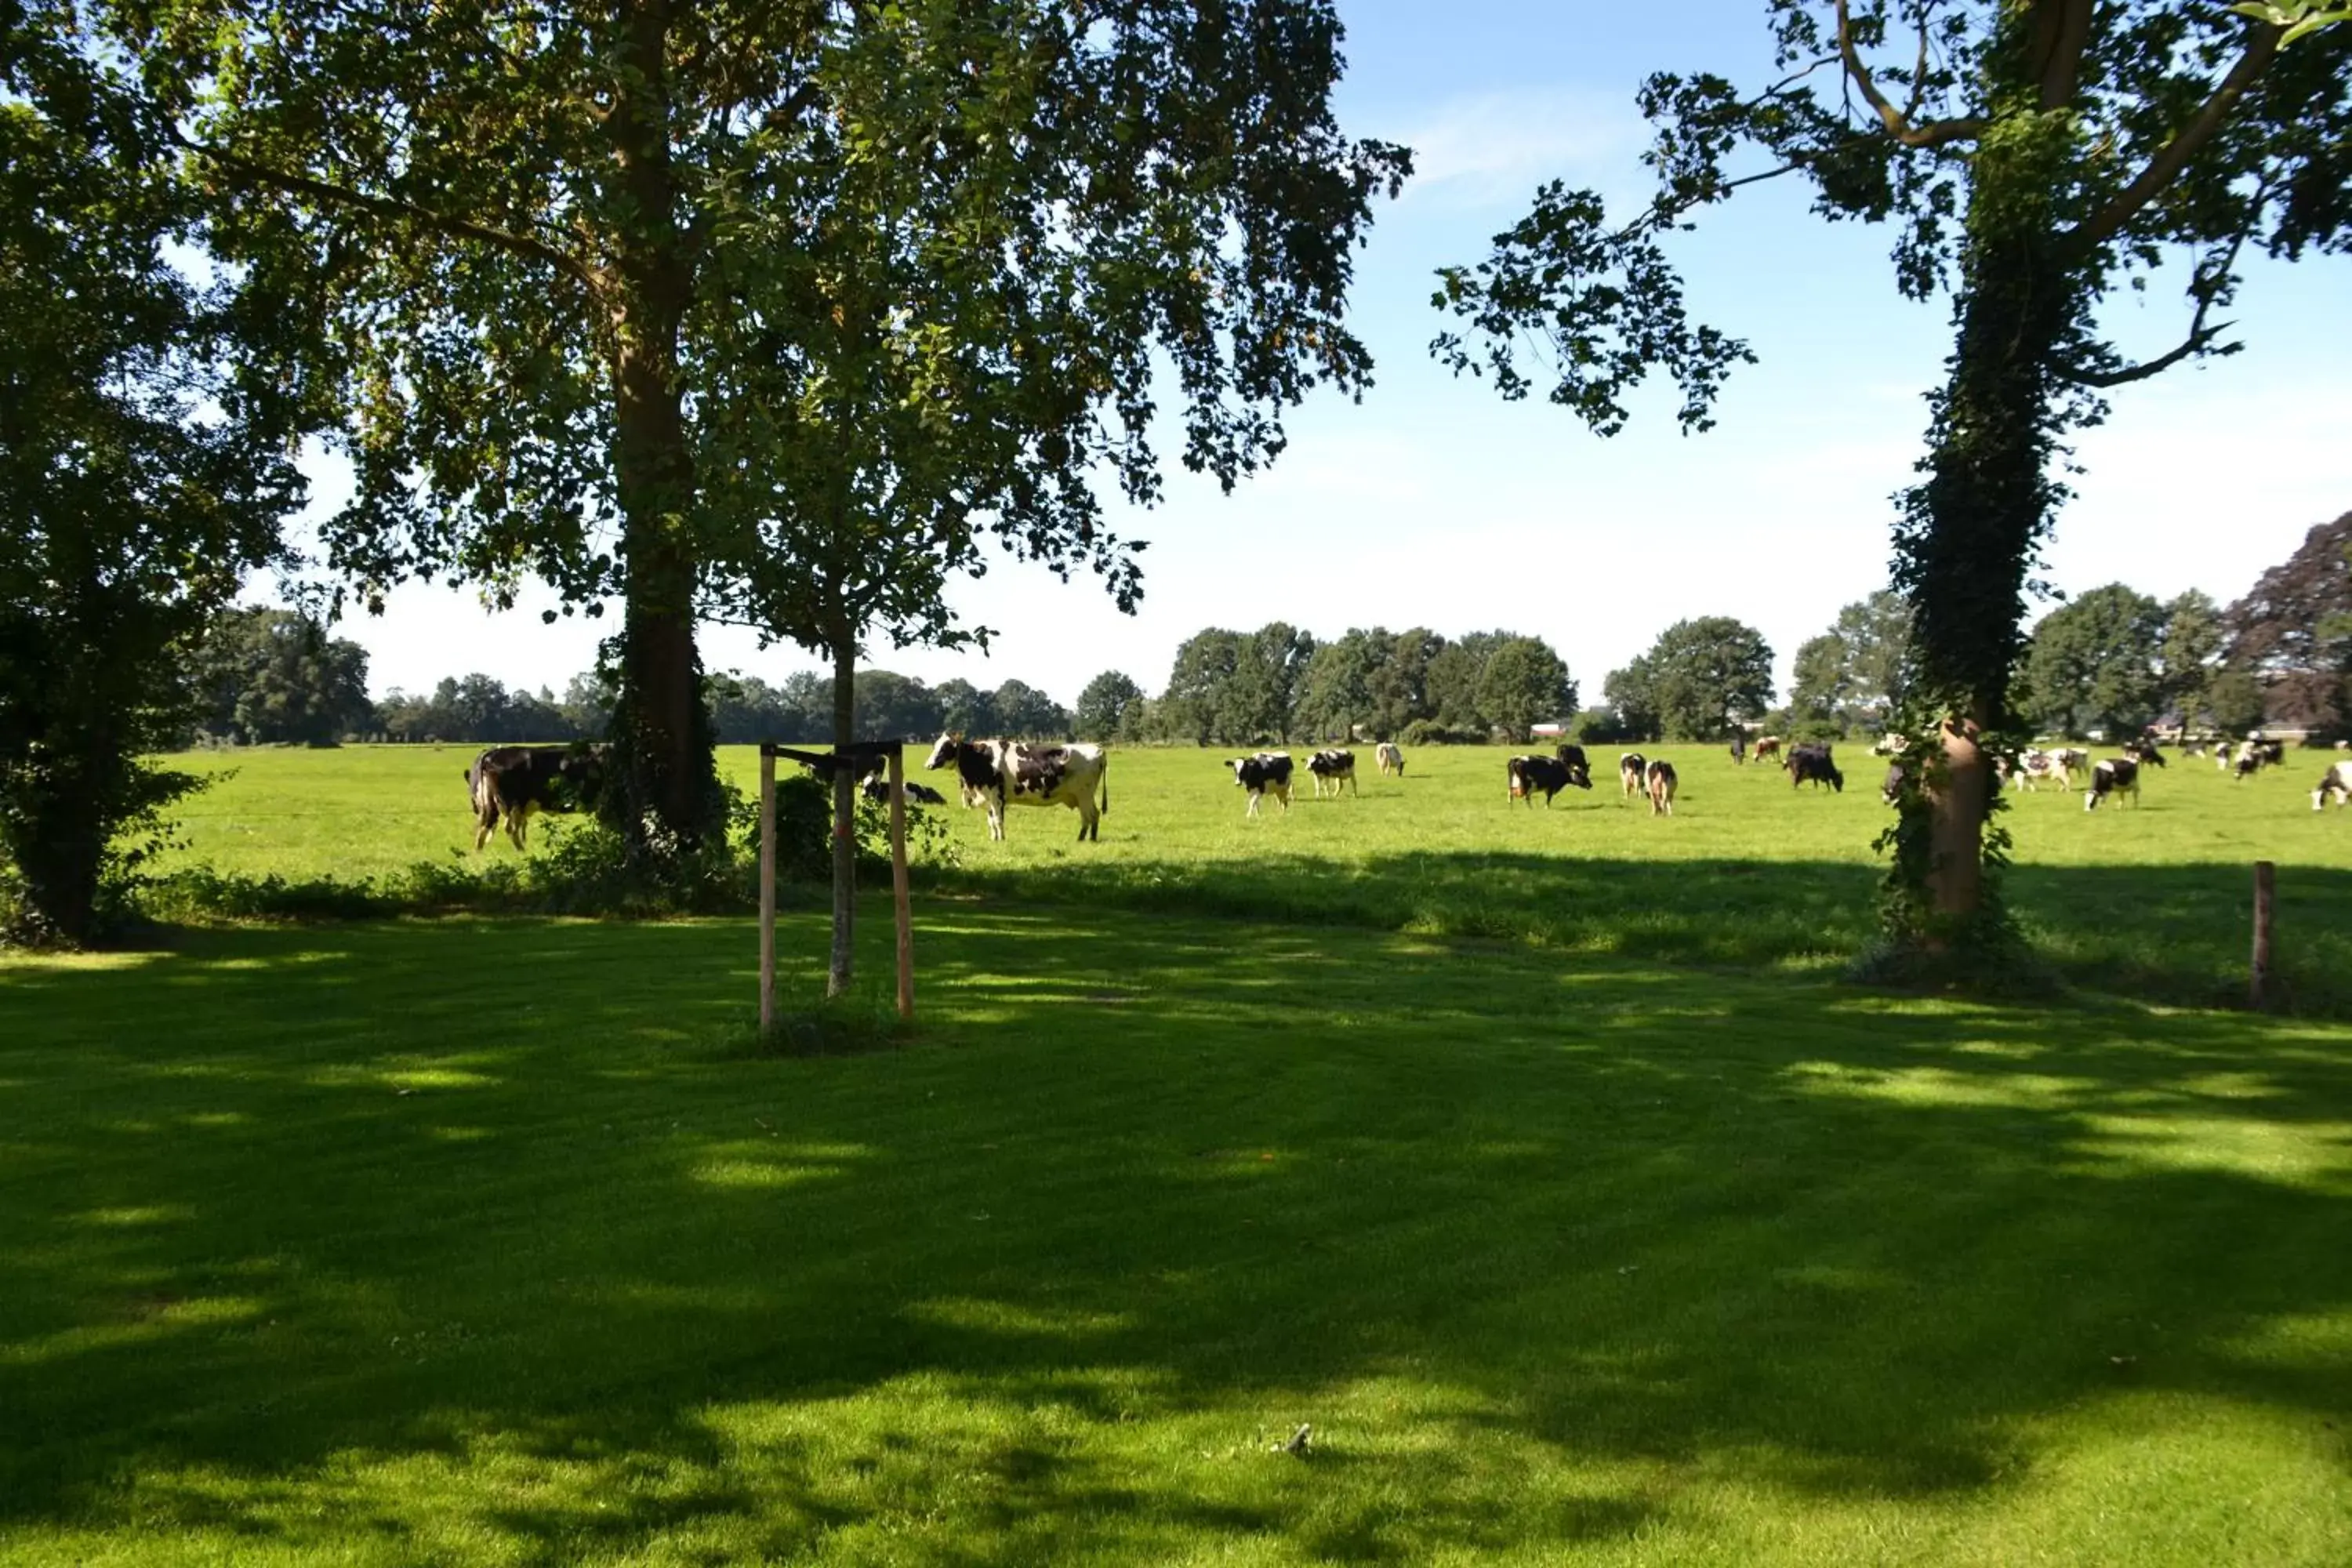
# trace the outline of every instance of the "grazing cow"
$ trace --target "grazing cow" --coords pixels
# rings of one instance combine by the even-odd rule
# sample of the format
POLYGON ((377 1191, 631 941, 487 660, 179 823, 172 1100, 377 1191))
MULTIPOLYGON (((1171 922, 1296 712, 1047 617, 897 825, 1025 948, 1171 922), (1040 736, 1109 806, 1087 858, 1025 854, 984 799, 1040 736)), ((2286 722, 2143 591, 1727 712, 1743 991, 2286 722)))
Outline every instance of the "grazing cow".
POLYGON ((2314 811, 2321 811, 2328 796, 2332 795, 2340 809, 2352 800, 2352 763, 2336 762, 2327 768, 2313 795, 2314 811))
POLYGON ((1782 742, 1780 738, 1776 736, 1762 736, 1754 742, 1753 752, 1755 759, 1759 762, 1769 756, 1778 755, 1781 750, 1782 742))
POLYGON ((1894 806, 1898 804, 1907 781, 1907 771, 1901 762, 1891 763, 1884 778, 1882 789, 1883 799, 1887 805, 1894 806))
POLYGON ((1327 785, 1335 798, 1341 793, 1341 786, 1358 793, 1355 773, 1355 760, 1351 751, 1345 749, 1318 750, 1308 759, 1307 769, 1313 776, 1316 798, 1322 798, 1327 785))
POLYGON ((1591 786, 1589 763, 1586 752, 1580 745, 1573 743, 1561 743, 1556 749, 1555 759, 1570 769, 1570 782, 1577 787, 1590 790, 1591 786))
POLYGON ((1404 759, 1401 749, 1393 743, 1381 742, 1376 747, 1376 759, 1379 773, 1383 776, 1393 775, 1402 777, 1404 771, 1404 759))
POLYGON ((2029 749, 2021 755, 2013 778, 2021 791, 2032 792, 2039 782, 2056 782, 2063 790, 2071 792, 2071 770, 2057 752, 2029 749))
POLYGON ((2132 758, 2102 760, 2092 769, 2090 787, 2085 795, 2085 811, 2095 809, 2097 804, 2111 794, 2127 794, 2136 806, 2139 800, 2138 763, 2132 758))
POLYGON ((1290 802, 1293 760, 1286 752, 1261 752, 1252 756, 1230 760, 1226 764, 1234 773, 1235 784, 1248 793, 1245 816, 1257 816, 1264 795, 1272 793, 1286 814, 1290 802))
MULTIPOLYGON (((918 782, 908 781, 904 784, 904 793, 910 803, 938 805, 945 805, 945 797, 938 791, 918 782)), ((887 779, 866 778, 859 787, 866 799, 878 803, 887 803, 889 794, 887 779)))
POLYGON ((1621 786, 1622 795, 1629 796, 1643 793, 1646 787, 1645 784, 1647 762, 1642 753, 1631 752, 1620 754, 1621 786))
POLYGON ((1591 786, 1588 772, 1556 758, 1527 755, 1510 757, 1507 763, 1507 799, 1532 802, 1533 794, 1542 792, 1547 808, 1559 790, 1573 786, 1589 790, 1591 786))
POLYGON ((2125 743, 2124 749, 2126 755, 2145 767, 2164 768, 2167 764, 2156 741, 2143 738, 2125 743))
POLYGON ((1843 792, 1843 773, 1834 764, 1831 747, 1825 743, 1818 744, 1807 743, 1791 748, 1784 763, 1784 768, 1790 773, 1793 788, 1810 780, 1817 788, 1823 783, 1829 784, 1837 794, 1843 792))
POLYGON ((525 848, 529 815, 537 810, 565 814, 592 808, 602 788, 610 748, 599 743, 564 747, 497 747, 483 751, 464 773, 477 824, 476 850, 481 850, 503 816, 506 834, 518 850, 525 848))
POLYGON ((1662 758, 1648 763, 1645 774, 1646 790, 1654 815, 1672 816, 1674 800, 1677 784, 1677 776, 1673 764, 1662 758))
POLYGON ((2284 742, 2273 741, 2250 740, 2241 743, 2234 763, 2235 776, 2239 781, 2252 775, 2265 766, 2284 764, 2284 742))
POLYGON ((935 770, 954 763, 968 805, 975 800, 986 809, 991 839, 1004 839, 1003 815, 1008 804, 1062 805, 1078 811, 1081 820, 1079 841, 1099 838, 1099 817, 1108 810, 1107 759, 1101 747, 1084 743, 1037 745, 1001 739, 971 742, 951 733, 940 735, 930 753, 926 767, 935 770))

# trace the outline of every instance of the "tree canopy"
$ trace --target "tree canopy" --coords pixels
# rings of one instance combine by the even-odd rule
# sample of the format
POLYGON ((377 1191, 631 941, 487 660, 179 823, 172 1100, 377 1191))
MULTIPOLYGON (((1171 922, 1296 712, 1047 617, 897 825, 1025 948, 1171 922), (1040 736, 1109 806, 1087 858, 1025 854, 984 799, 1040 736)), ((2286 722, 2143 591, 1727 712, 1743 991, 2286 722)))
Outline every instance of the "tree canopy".
POLYGON ((1772 700, 1772 651, 1759 631, 1729 616, 1706 616, 1676 622, 1663 632, 1648 651, 1609 677, 1604 689, 1624 731, 1654 738, 1711 740, 1727 736, 1735 724, 1759 718, 1772 700))
POLYGON ((2249 593, 2228 607, 2223 622, 2230 666, 2252 674, 2266 690, 2269 712, 2278 722, 2335 731, 2352 731, 2352 511, 2314 527, 2288 560, 2264 573, 2249 593))

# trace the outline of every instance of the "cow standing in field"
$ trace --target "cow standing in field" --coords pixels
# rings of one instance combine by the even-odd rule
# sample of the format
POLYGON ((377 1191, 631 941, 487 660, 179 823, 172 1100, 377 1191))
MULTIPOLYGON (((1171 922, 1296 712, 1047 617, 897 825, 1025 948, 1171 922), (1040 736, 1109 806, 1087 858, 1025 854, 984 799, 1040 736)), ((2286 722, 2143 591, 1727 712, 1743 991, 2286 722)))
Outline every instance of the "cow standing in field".
POLYGON ((1230 760, 1226 764, 1234 773, 1236 784, 1248 792, 1245 816, 1257 816, 1264 795, 1273 793, 1284 813, 1287 811, 1290 801, 1293 760, 1286 752, 1261 752, 1252 756, 1230 760))
POLYGON ((2125 754, 2144 767, 2164 768, 2167 764, 2156 742, 2144 738, 2126 743, 2124 749, 2125 754))
POLYGON ((1882 796, 1887 806, 1898 805, 1909 775, 1905 764, 1899 761, 1890 763, 1883 781, 1882 796))
POLYGON ((2085 811, 2092 810, 2110 795, 2128 795, 2136 807, 2139 801, 2138 763, 2132 758, 2117 758, 2099 762, 2092 770, 2090 786, 2085 796, 2085 811))
POLYGON ((1645 773, 1646 791, 1654 815, 1673 816, 1673 805, 1677 785, 1677 774, 1672 763, 1663 759, 1649 762, 1645 773))
POLYGON ((2352 763, 2336 762, 2327 768, 2313 795, 2313 807, 2315 812, 2323 810, 2327 798, 2332 795, 2340 810, 2352 799, 2352 763))
POLYGON ((2063 790, 2071 792, 2071 772, 2059 753, 2030 749, 2021 754, 2012 778, 2021 792, 2032 792, 2039 782, 2055 782, 2063 790))
POLYGON ((1345 749, 1319 750, 1309 758, 1307 767, 1314 779, 1315 796, 1321 799, 1327 784, 1336 799, 1344 784, 1349 791, 1360 794, 1355 777, 1355 760, 1351 751, 1345 749))
POLYGON ((1008 804, 1064 805, 1080 813, 1079 841, 1099 838, 1099 817, 1108 810, 1107 759, 1101 747, 1085 743, 1034 745, 1005 740, 971 742, 951 734, 941 734, 930 753, 926 767, 935 770, 954 763, 968 804, 975 801, 986 809, 991 839, 1004 839, 1003 815, 1008 804))
POLYGON ((1621 789, 1623 795, 1631 796, 1644 793, 1646 786, 1646 760, 1641 752, 1627 752, 1620 755, 1621 789))
POLYGON ((1570 782, 1576 787, 1589 790, 1591 786, 1589 760, 1583 746, 1573 743, 1560 743, 1556 749, 1555 759, 1570 770, 1570 782))
POLYGON ((1531 755, 1514 756, 1507 760, 1507 799, 1527 801, 1531 805, 1534 794, 1541 791, 1548 809, 1554 795, 1566 787, 1591 788, 1589 773, 1558 759, 1531 755))
POLYGON ((1392 775, 1402 777, 1404 773, 1404 759, 1401 749, 1393 743, 1381 742, 1376 747, 1376 759, 1379 773, 1383 776, 1392 775))
POLYGON ((1843 773, 1834 764, 1830 745, 1807 743, 1797 746, 1790 751, 1784 764, 1791 778, 1792 789, 1809 781, 1817 787, 1827 782, 1836 794, 1843 792, 1843 773))
POLYGON ((534 812, 570 813, 593 808, 603 786, 610 748, 599 743, 564 747, 498 746, 482 752, 464 773, 477 826, 476 850, 480 851, 503 818, 506 834, 518 850, 525 848, 529 816, 534 812))
POLYGON ((1757 739, 1753 748, 1754 758, 1759 763, 1767 757, 1780 755, 1783 742, 1780 737, 1768 735, 1757 739))

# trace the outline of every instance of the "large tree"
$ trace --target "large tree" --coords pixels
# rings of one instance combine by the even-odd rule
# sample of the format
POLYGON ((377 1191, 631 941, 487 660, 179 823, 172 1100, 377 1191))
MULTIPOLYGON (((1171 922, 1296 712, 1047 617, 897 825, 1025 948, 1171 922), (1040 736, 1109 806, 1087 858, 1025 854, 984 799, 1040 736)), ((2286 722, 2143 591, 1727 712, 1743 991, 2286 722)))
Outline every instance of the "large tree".
POLYGON ((1145 696, 1135 681, 1118 670, 1108 670, 1095 677, 1080 693, 1073 715, 1073 730, 1078 739, 1098 742, 1107 742, 1129 730, 1139 716, 1145 696))
POLYGON ((2160 664, 2164 623, 2163 607, 2157 600, 2117 583, 2082 594, 2049 614, 2034 627, 2021 670, 2025 719, 2042 730, 2065 735, 2081 735, 2096 729, 2112 738, 2134 734, 2160 716, 2167 693, 2160 664))
POLYGON ((247 743, 330 743, 349 733, 373 729, 376 712, 367 695, 367 650, 353 641, 331 637, 319 621, 295 611, 248 606, 224 612, 205 627, 188 674, 204 706, 195 721, 199 732, 247 743))
MULTIPOLYGON (((2258 679, 2266 692, 2269 719, 2333 732, 2352 726, 2352 511, 2315 527, 2287 561, 2265 572, 2256 584, 2225 613, 2230 665, 2258 679)), ((2232 717, 2243 717, 2242 701, 2232 717)))
POLYGON ((1578 687, 1563 660, 1541 638, 1513 635, 1503 640, 1485 661, 1478 686, 1480 710, 1491 723, 1502 729, 1515 744, 1527 742, 1536 722, 1566 722, 1575 712, 1578 687))
POLYGON ((394 0, 163 0, 125 11, 124 37, 175 108, 194 159, 221 194, 214 242, 259 299, 310 334, 306 383, 355 465, 354 500, 324 531, 334 562, 369 592, 410 574, 474 578, 504 598, 531 574, 590 614, 619 597, 616 814, 637 845, 704 832, 717 802, 693 626, 707 608, 846 658, 866 623, 934 640, 952 630, 936 594, 948 573, 977 569, 983 535, 1062 568, 1085 562, 1132 600, 1133 552, 1102 529, 1089 479, 1103 473, 1138 500, 1157 494, 1155 358, 1178 393, 1185 462, 1229 483, 1280 449, 1280 410, 1318 382, 1360 386, 1369 361, 1339 314, 1371 194, 1402 177, 1402 153, 1339 136, 1328 110, 1341 34, 1328 0, 882 5, 799 0, 776 6, 627 0, 592 13, 500 3, 420 11, 394 0))
POLYGON ((1895 530, 1894 584, 1915 605, 1913 707, 1920 789, 1906 795, 1890 878, 1889 928, 1900 942, 1932 950, 2002 936, 1984 898, 1985 826, 1995 795, 1984 741, 2012 722, 2007 708, 2029 577, 2065 492, 2057 479, 2067 434, 2105 416, 2104 392, 2231 345, 2213 315, 2234 297, 2245 246, 2289 258, 2352 239, 2352 38, 2340 27, 2282 47, 2282 26, 2318 6, 2255 6, 2251 19, 2214 4, 2048 0, 1762 0, 1781 75, 1751 89, 1710 74, 1652 76, 1640 98, 1656 130, 1657 195, 1629 221, 1610 221, 1597 195, 1552 184, 1484 264, 1444 271, 1437 302, 1465 317, 1471 337, 1444 333, 1433 347, 1460 370, 1490 373, 1507 395, 1522 395, 1549 370, 1549 395, 1606 434, 1622 426, 1628 389, 1655 367, 1680 385, 1685 426, 1704 427, 1723 379, 1748 353, 1738 339, 1691 321, 1663 238, 1746 184, 1794 174, 1811 183, 1823 216, 1894 222, 1896 286, 1914 299, 1952 290, 1956 343, 1932 403, 1927 450, 1895 530), (2184 340, 2169 352, 2133 364, 2098 335, 2095 309, 2114 289, 2137 283, 2177 247, 2191 251, 2184 340), (1522 368, 1527 337, 1549 363, 1522 368))
POLYGON ((1624 670, 1613 673, 1605 688, 1628 726, 1678 739, 1710 740, 1727 736, 1734 725, 1759 717, 1771 701, 1773 654, 1759 632, 1730 616, 1705 616, 1678 622, 1663 631, 1651 648, 1624 670), (1652 725, 1634 723, 1646 715, 1652 725))
POLYGON ((245 572, 280 557, 278 523, 301 494, 268 383, 244 372, 244 353, 272 323, 237 318, 222 291, 201 288, 170 264, 165 248, 194 234, 194 192, 178 176, 167 118, 125 84, 108 49, 85 31, 85 14, 63 5, 18 0, 0 20, 0 907, 39 933, 79 942, 106 934, 141 847, 125 837, 197 781, 152 766, 147 757, 183 740, 197 706, 186 682, 190 647, 239 589, 245 572))

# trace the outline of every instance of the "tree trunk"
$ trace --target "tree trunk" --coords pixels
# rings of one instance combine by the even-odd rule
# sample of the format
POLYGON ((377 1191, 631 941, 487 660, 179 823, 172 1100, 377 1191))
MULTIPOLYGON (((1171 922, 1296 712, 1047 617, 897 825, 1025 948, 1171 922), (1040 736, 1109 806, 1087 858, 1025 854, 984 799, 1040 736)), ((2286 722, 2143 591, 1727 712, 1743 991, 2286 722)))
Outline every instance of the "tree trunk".
MULTIPOLYGON (((858 781, 854 767, 844 764, 834 769, 833 889, 833 934, 827 982, 828 998, 845 994, 853 979, 856 843, 854 824, 858 781)), ((834 742, 837 752, 856 742, 855 643, 845 636, 835 645, 833 684, 834 742)))
POLYGON ((625 581, 619 686, 613 728, 615 798, 609 810, 636 853, 659 857, 693 847, 719 825, 720 801, 694 634, 695 554, 690 530, 698 489, 683 407, 679 363, 681 324, 693 289, 688 239, 675 226, 677 195, 670 158, 666 9, 657 0, 625 5, 614 105, 604 122, 614 153, 616 186, 637 217, 614 260, 612 318, 616 476, 625 581))
POLYGON ((2050 479, 2063 388, 2054 362, 2082 317, 2081 268, 2061 255, 2051 199, 2055 164, 2074 151, 2063 117, 2048 116, 1978 155, 1970 196, 1957 336, 1948 386, 1937 399, 1924 481, 1910 491, 1896 535, 1895 581, 1911 596, 1915 616, 1916 721, 1941 737, 1942 752, 1907 811, 1926 811, 1927 853, 1909 864, 1925 884, 1911 890, 1926 928, 1909 933, 1935 949, 1960 937, 1988 908, 1983 845, 1992 801, 1990 768, 1980 739, 2006 727, 2011 671, 2021 648, 2026 579, 2061 494, 2050 479))

